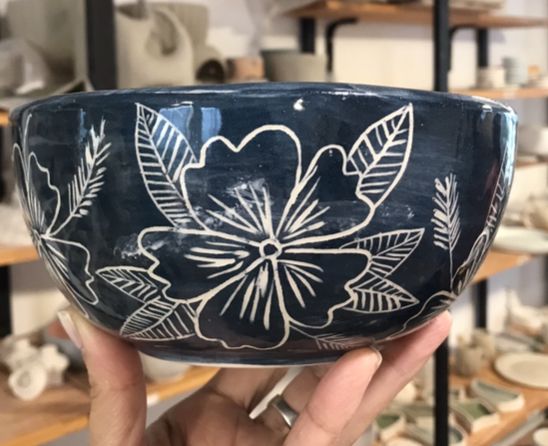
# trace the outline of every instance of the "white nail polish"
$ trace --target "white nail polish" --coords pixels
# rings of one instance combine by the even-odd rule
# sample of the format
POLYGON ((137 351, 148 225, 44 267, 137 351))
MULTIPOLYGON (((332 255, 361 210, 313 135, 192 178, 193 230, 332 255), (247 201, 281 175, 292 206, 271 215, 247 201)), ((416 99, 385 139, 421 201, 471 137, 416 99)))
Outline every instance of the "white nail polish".
POLYGON ((82 349, 83 345, 80 335, 71 315, 69 311, 62 310, 57 313, 58 319, 63 327, 65 331, 71 340, 76 346, 77 348, 82 349))

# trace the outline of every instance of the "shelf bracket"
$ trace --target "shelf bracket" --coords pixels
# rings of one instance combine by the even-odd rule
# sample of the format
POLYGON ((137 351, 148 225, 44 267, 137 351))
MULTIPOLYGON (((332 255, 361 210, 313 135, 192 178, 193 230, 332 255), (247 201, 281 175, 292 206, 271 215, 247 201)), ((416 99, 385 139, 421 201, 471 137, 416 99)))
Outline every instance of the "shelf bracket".
POLYGON ((478 28, 474 25, 458 25, 450 28, 450 37, 448 53, 449 55, 449 68, 451 68, 452 54, 453 44, 454 38, 457 32, 463 29, 474 29, 476 34, 477 56, 477 67, 485 67, 489 66, 489 30, 486 28, 478 28))
POLYGON ((317 24, 315 18, 301 18, 299 21, 299 40, 300 48, 301 52, 306 53, 315 53, 316 41, 316 28, 317 24))
POLYGON ((359 20, 355 18, 345 18, 329 23, 326 28, 325 35, 326 48, 327 62, 327 70, 328 74, 332 74, 334 65, 334 38, 337 31, 339 27, 352 24, 356 24, 359 20))
POLYGON ((11 334, 12 330, 11 303, 10 276, 9 266, 4 266, 0 268, 0 339, 11 334))

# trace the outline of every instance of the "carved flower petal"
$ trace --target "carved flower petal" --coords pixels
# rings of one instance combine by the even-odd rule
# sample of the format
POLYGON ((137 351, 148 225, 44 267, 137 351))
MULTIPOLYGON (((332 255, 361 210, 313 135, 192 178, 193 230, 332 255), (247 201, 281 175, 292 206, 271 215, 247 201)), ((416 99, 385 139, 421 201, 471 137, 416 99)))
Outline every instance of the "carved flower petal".
POLYGON ((358 175, 354 173, 347 173, 347 162, 346 155, 343 149, 337 146, 328 146, 317 153, 304 177, 292 193, 285 210, 283 219, 277 230, 281 242, 287 246, 296 246, 313 243, 314 244, 347 236, 357 231, 368 223, 372 217, 374 209, 369 201, 363 197, 358 197, 357 190, 359 179, 358 175))
POLYGON ((301 162, 301 147, 297 136, 288 128, 281 126, 263 126, 252 132, 237 147, 221 136, 210 140, 202 149, 199 163, 185 167, 182 179, 182 189, 192 216, 207 230, 221 232, 255 240, 265 239, 265 235, 271 234, 280 218, 285 205, 300 176, 301 162))
POLYGON ((284 296, 285 290, 281 286, 278 278, 270 262, 264 262, 250 274, 244 274, 236 281, 221 289, 213 296, 202 304, 197 311, 198 315, 197 331, 198 335, 206 339, 219 341, 227 348, 250 348, 265 349, 276 348, 285 342, 289 334, 289 324, 287 314, 284 308, 284 296))

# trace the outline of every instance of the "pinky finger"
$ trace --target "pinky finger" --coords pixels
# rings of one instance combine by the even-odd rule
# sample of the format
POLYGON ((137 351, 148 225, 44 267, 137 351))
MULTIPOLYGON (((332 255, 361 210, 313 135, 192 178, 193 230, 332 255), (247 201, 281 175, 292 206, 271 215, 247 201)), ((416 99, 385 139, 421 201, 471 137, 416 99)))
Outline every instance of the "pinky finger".
POLYGON ((304 409, 300 414, 295 424, 290 431, 284 444, 286 446, 330 446, 335 444, 346 426, 352 419, 362 400, 364 394, 372 378, 382 361, 380 353, 372 349, 361 349, 346 354, 331 368, 321 380, 304 409))

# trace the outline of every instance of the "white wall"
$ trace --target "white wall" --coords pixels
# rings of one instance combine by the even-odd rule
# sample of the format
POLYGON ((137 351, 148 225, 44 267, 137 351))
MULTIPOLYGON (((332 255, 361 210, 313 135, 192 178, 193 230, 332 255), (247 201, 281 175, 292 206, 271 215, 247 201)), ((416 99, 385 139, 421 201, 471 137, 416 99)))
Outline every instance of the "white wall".
MULTIPOLYGON (((337 81, 364 83, 427 89, 432 87, 432 54, 431 31, 429 27, 400 26, 381 24, 361 24, 340 29, 336 39, 335 52, 335 76, 337 81)), ((270 23, 260 20, 254 25, 245 0, 231 0, 229 9, 226 0, 202 0, 193 2, 208 4, 211 8, 212 27, 209 40, 227 56, 256 53, 259 47, 297 47, 297 27, 295 20, 279 18, 270 23)), ((13 303, 15 331, 21 333, 41 325, 54 317, 57 308, 63 301, 57 292, 47 286, 49 282, 41 264, 13 267, 14 298, 13 303)), ((544 260, 537 260, 523 267, 495 277, 490 282, 489 321, 493 328, 501 328, 504 315, 504 288, 509 287, 518 289, 526 302, 541 304, 546 296, 544 260)), ((548 59, 548 31, 541 29, 526 30, 496 30, 492 32, 491 63, 499 64, 503 56, 516 56, 525 64, 538 64, 546 71, 548 59)), ((467 87, 474 83, 475 45, 472 32, 460 31, 455 41, 451 77, 451 87, 467 87)), ((511 105, 518 111, 521 121, 529 123, 546 123, 546 100, 526 101, 512 101, 511 105)), ((546 187, 547 171, 541 168, 535 171, 519 172, 516 177, 516 197, 525 196, 532 190, 546 187)), ((474 320, 470 304, 472 297, 467 291, 454 306, 455 323, 452 338, 458 333, 470 331, 474 320)), ((548 16, 548 4, 543 0, 507 0, 507 12, 521 15, 548 16)), ((317 44, 319 51, 323 51, 323 27, 319 27, 317 44)), ((257 0, 250 0, 258 10, 257 0)), ((64 444, 79 444, 77 441, 64 444)))

